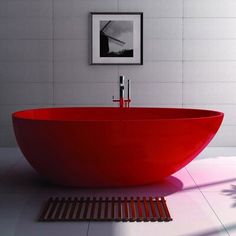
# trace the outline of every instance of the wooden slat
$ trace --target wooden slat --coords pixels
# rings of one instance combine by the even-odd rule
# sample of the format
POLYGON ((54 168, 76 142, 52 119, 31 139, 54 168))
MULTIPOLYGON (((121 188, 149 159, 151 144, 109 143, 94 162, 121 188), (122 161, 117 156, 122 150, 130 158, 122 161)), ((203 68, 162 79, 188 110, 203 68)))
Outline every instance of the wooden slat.
POLYGON ((162 209, 160 201, 158 197, 154 198, 156 199, 157 209, 158 207, 159 216, 160 216, 158 220, 160 221, 164 221, 165 215, 164 217, 164 213, 162 209))
POLYGON ((70 221, 71 217, 70 219, 71 211, 73 211, 74 198, 73 201, 71 197, 70 200, 68 204, 69 206, 67 210, 67 212, 65 218, 66 220, 70 221))
POLYGON ((75 219, 77 220, 81 219, 81 215, 80 217, 81 213, 82 207, 84 200, 84 199, 82 196, 79 201, 79 205, 76 213, 75 219))
POLYGON ((136 211, 134 203, 134 201, 133 197, 131 197, 130 204, 131 211, 130 218, 129 217, 130 221, 135 221, 136 219, 136 211))
POLYGON ((127 201, 127 197, 125 197, 123 203, 124 214, 123 215, 123 221, 128 221, 129 220, 128 207, 127 201))
POLYGON ((52 207, 53 199, 51 196, 46 203, 43 209, 43 210, 40 215, 39 220, 40 221, 46 220, 50 209, 52 207))
POLYGON ((112 197, 112 201, 111 212, 111 216, 112 220, 115 220, 115 199, 116 198, 112 197))
POLYGON ((83 220, 85 220, 87 219, 88 208, 89 206, 90 199, 88 196, 85 202, 85 209, 84 207, 83 218, 82 216, 83 220))
POLYGON ((93 220, 94 218, 94 214, 96 201, 96 197, 94 197, 92 201, 92 204, 90 214, 90 220, 93 220))
POLYGON ((65 206, 64 210, 62 214, 62 220, 66 220, 66 216, 70 205, 71 200, 70 196, 69 198, 65 200, 65 206))
POLYGON ((75 210, 76 212, 76 204, 78 200, 76 196, 72 202, 71 208, 70 212, 69 217, 70 220, 74 220, 75 217, 74 216, 75 210))
POLYGON ((100 220, 101 218, 102 204, 102 198, 101 197, 99 198, 98 207, 97 220, 100 220))
POLYGON ((118 197, 118 219, 116 220, 121 221, 122 219, 121 212, 122 208, 121 210, 122 206, 121 203, 121 199, 122 198, 118 197))
POLYGON ((57 204, 57 206, 55 210, 54 217, 57 222, 58 218, 58 217, 61 211, 62 199, 58 199, 57 204))
POLYGON ((105 207, 104 216, 104 220, 108 220, 108 203, 109 199, 108 196, 105 200, 105 207))
POLYGON ((66 200, 63 196, 61 203, 60 207, 61 205, 60 209, 61 207, 61 211, 60 211, 58 216, 57 219, 57 220, 61 220, 59 221, 63 220, 63 214, 66 207, 66 200))
POLYGON ((150 217, 149 209, 148 206, 147 202, 146 197, 143 197, 143 205, 144 203, 145 214, 144 221, 149 221, 150 217))
POLYGON ((57 203, 55 207, 54 213, 52 214, 51 218, 53 221, 57 221, 57 212, 60 211, 60 201, 57 199, 54 200, 57 202, 57 203))
POLYGON ((172 219, 170 216, 170 214, 166 204, 166 199, 165 201, 164 197, 161 197, 162 206, 163 206, 165 212, 166 218, 165 216, 165 221, 171 221, 172 219))
POLYGON ((139 196, 137 199, 138 216, 137 222, 138 221, 142 221, 143 219, 143 215, 141 203, 139 196))
POLYGON ((150 207, 151 205, 152 216, 151 220, 154 221, 158 220, 157 219, 157 215, 153 201, 153 198, 151 197, 149 197, 150 207))
POLYGON ((57 208, 57 206, 59 198, 57 197, 53 200, 53 204, 51 208, 47 218, 49 218, 47 219, 51 221, 55 220, 56 216, 55 216, 57 208))

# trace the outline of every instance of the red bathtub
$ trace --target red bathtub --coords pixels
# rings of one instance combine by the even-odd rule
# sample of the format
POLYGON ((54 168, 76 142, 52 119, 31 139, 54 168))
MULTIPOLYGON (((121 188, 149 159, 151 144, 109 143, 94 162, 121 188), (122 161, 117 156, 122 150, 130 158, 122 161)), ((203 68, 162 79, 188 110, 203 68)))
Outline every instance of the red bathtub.
POLYGON ((16 112, 12 115, 15 134, 19 146, 25 157, 32 166, 40 175, 54 183, 71 186, 121 186, 146 184, 158 181, 174 173, 194 159, 207 145, 215 135, 223 119, 223 113, 215 111, 190 109, 160 108, 101 108, 52 108, 28 110, 16 112))

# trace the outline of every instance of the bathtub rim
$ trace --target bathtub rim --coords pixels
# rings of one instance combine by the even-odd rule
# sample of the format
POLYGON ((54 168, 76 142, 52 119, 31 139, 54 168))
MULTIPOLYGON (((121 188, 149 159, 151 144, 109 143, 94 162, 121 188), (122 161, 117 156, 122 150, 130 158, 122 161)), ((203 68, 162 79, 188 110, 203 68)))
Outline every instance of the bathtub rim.
POLYGON ((16 111, 12 113, 12 119, 26 120, 30 121, 41 122, 60 122, 64 123, 71 122, 121 122, 119 121, 126 122, 141 122, 166 121, 195 120, 208 119, 224 117, 224 113, 219 111, 206 109, 192 108, 187 108, 165 107, 132 107, 128 108, 110 107, 105 107, 101 106, 101 107, 90 106, 82 107, 84 106, 79 107, 73 106, 69 107, 65 107, 61 106, 63 107, 42 107, 37 108, 27 109, 16 111), (133 119, 81 119, 77 120, 69 119, 68 120, 64 119, 54 119, 40 118, 25 117, 21 116, 22 114, 23 113, 31 111, 45 110, 68 109, 95 109, 93 108, 98 109, 100 108, 105 109, 145 109, 150 110, 154 109, 167 110, 183 110, 187 111, 187 110, 207 112, 212 112, 212 115, 195 117, 169 118, 161 118, 133 119))

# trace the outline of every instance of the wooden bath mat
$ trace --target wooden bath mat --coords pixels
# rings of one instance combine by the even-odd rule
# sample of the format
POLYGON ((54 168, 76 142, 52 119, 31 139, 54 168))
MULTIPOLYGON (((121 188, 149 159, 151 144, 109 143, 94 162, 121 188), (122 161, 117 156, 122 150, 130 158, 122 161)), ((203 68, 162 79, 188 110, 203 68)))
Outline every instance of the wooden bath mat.
POLYGON ((57 197, 53 198, 52 197, 47 200, 45 205, 39 218, 39 221, 45 221, 43 222, 54 221, 125 221, 123 222, 132 221, 165 221, 167 222, 172 220, 164 197, 158 197, 128 198, 127 197, 121 198, 100 198, 88 198, 90 197, 85 198, 81 197, 82 198, 61 198, 57 197))

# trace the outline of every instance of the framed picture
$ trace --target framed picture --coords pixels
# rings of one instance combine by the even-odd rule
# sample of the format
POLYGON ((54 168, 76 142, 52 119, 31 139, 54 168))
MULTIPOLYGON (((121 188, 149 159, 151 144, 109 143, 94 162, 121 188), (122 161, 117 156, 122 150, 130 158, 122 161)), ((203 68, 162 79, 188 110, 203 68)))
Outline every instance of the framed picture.
POLYGON ((116 13, 114 12, 110 13, 106 12, 92 12, 91 15, 91 64, 94 65, 104 64, 109 65, 121 65, 119 64, 128 65, 143 65, 143 13, 137 12, 125 13, 120 12, 116 13))

